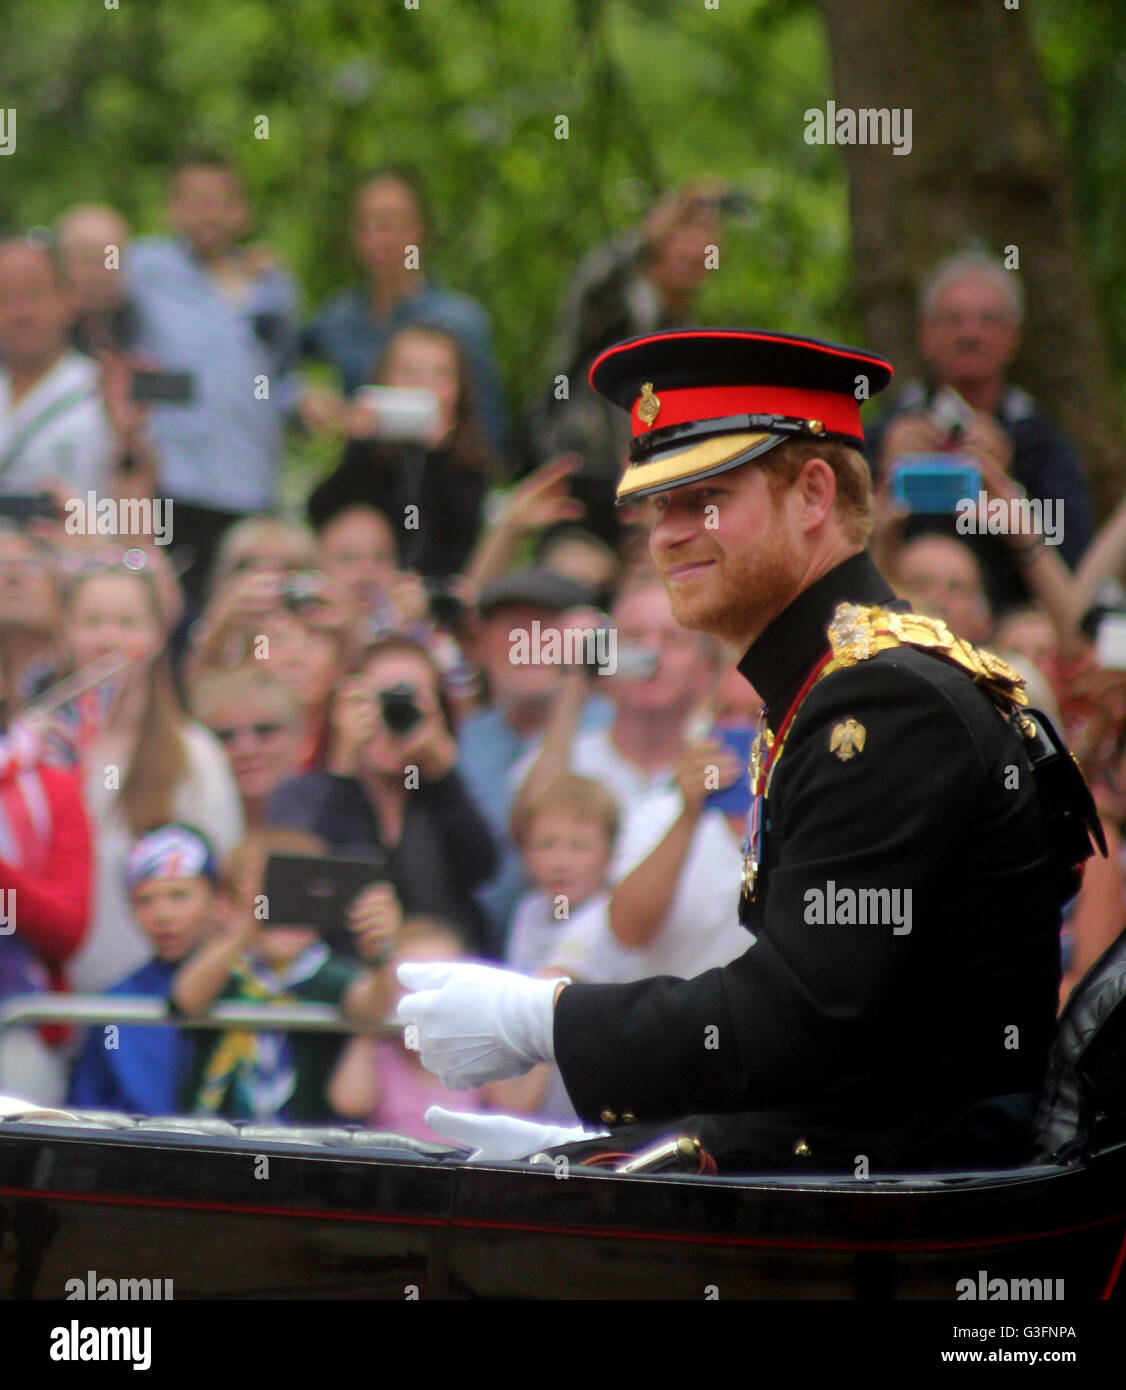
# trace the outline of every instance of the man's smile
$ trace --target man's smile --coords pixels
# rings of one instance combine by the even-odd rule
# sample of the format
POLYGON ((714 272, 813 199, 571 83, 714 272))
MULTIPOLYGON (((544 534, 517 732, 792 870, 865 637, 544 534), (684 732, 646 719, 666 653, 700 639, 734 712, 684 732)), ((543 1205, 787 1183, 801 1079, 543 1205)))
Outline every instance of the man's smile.
POLYGON ((664 576, 668 581, 681 582, 696 576, 715 563, 713 560, 700 560, 684 562, 668 567, 664 572, 664 576))

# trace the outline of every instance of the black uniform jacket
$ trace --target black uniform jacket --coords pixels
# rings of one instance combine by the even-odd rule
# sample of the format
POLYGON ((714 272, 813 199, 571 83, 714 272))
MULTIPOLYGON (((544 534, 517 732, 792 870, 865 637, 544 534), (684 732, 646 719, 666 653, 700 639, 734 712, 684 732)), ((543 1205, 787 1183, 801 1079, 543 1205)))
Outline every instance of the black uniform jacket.
MULTIPOLYGON (((754 1165, 847 1168, 863 1156, 873 1169, 986 1162, 1018 1133, 1042 1082, 1054 1026, 1059 976, 1059 890, 1043 814, 1021 741, 969 674, 923 651, 901 646, 825 676, 812 688, 794 719, 767 798, 763 866, 748 926, 755 940, 738 960, 687 981, 665 976, 626 985, 571 984, 559 995, 554 1028, 556 1060, 582 1119, 613 1127, 692 1116, 706 1145, 754 1165), (834 731, 851 719, 863 729, 863 746, 846 758, 834 731)), ((863 552, 847 559, 804 591, 749 648, 738 667, 764 698, 773 730, 827 646, 826 629, 841 600, 905 608, 863 552)), ((739 885, 730 884, 734 913, 739 885)))

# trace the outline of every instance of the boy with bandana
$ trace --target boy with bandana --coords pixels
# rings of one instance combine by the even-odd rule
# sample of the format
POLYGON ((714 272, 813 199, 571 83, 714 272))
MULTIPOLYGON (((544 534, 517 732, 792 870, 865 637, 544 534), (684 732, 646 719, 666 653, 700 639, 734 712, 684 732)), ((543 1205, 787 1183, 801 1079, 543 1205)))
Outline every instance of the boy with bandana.
MULTIPOLYGON (((137 839, 128 857, 125 872, 132 913, 155 952, 148 962, 106 991, 108 995, 168 997, 178 965, 202 943, 216 922, 218 869, 212 845, 202 833, 186 824, 168 823, 137 839)), ((76 1107, 155 1116, 176 1114, 178 1093, 189 1071, 192 1046, 189 1035, 174 1027, 118 1027, 112 1024, 90 1030, 71 1077, 68 1104, 76 1107)))

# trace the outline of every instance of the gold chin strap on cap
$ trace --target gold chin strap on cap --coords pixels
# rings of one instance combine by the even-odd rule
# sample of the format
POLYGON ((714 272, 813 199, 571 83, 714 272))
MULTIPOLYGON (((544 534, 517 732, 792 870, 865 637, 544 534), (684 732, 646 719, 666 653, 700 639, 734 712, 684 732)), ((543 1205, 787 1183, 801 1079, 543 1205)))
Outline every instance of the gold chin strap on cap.
POLYGON ((767 433, 728 434, 704 441, 672 454, 666 454, 658 459, 628 466, 619 483, 616 496, 618 500, 623 500, 639 492, 690 481, 695 475, 730 462, 772 437, 767 433))

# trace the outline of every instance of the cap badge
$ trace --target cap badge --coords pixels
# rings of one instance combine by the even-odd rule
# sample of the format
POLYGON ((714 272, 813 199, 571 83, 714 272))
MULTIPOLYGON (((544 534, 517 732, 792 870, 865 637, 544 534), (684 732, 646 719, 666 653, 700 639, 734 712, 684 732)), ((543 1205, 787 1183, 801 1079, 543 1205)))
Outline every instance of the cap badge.
POLYGON ((830 739, 830 750, 843 762, 847 762, 857 753, 863 750, 866 739, 866 728, 854 719, 850 718, 834 726, 830 739))
POLYGON ((654 394, 652 381, 642 384, 640 404, 638 406, 638 415, 640 419, 647 427, 651 427, 658 415, 661 407, 660 398, 654 394))

